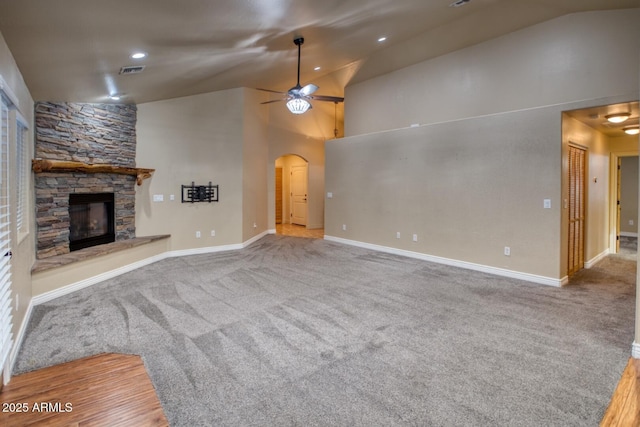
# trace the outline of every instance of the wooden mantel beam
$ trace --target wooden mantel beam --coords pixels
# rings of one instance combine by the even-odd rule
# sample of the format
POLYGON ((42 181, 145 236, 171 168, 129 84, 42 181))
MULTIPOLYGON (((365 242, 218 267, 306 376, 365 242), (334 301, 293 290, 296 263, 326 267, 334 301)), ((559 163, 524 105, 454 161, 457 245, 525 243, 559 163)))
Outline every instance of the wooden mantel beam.
POLYGON ((32 162, 32 169, 35 173, 50 172, 73 172, 96 173, 109 173, 131 175, 136 176, 136 181, 137 185, 141 185, 143 180, 151 177, 155 169, 128 167, 106 164, 90 164, 82 162, 41 159, 34 159, 32 162))

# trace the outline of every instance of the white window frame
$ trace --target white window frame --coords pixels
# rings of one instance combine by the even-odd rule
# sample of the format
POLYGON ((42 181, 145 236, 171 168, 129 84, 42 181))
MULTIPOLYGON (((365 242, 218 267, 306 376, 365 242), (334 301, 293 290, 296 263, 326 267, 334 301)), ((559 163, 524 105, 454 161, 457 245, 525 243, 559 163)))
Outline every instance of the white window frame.
POLYGON ((18 107, 18 100, 6 84, 4 80, 0 75, 0 367, 3 372, 3 382, 7 384, 11 376, 10 352, 13 346, 13 330, 11 267, 11 213, 9 195, 10 190, 9 183, 9 168, 10 164, 9 139, 10 135, 9 126, 9 111, 18 107))

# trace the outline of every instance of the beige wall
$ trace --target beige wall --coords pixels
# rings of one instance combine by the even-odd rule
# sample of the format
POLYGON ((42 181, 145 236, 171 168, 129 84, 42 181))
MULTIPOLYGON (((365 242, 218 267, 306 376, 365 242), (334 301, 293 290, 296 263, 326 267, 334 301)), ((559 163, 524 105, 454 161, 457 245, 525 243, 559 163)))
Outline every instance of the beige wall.
MULTIPOLYGON (((12 259, 12 270, 13 326, 14 340, 18 336, 18 332, 24 325, 26 314, 32 298, 31 279, 30 271, 35 259, 35 242, 34 233, 36 229, 34 216, 32 213, 34 204, 33 195, 33 178, 30 174, 30 183, 25 190, 28 191, 27 204, 25 208, 27 232, 19 235, 15 227, 16 221, 16 206, 13 201, 17 200, 17 190, 16 186, 11 186, 10 191, 11 223, 12 259), (16 309, 16 299, 19 301, 16 309)), ((0 74, 11 91, 17 96, 19 104, 18 111, 29 125, 28 142, 31 157, 33 151, 33 114, 34 102, 15 62, 1 34, 0 35, 0 74)), ((10 137, 9 155, 9 169, 10 177, 16 177, 16 169, 15 156, 10 153, 15 153, 15 138, 10 137)), ((15 128, 11 127, 10 133, 15 136, 15 128)))
POLYGON ((136 188, 136 234, 140 236, 164 234, 171 234, 170 250, 181 250, 241 243, 243 239, 243 191, 244 89, 234 89, 218 92, 142 104, 138 105, 137 140, 137 166, 157 169, 152 178, 144 181, 143 185, 136 188), (189 185, 193 181, 198 185, 211 183, 219 185, 219 202, 207 203, 181 203, 181 185, 189 185), (163 195, 164 202, 153 202, 153 195, 163 195), (196 238, 196 231, 201 231, 201 238, 196 238), (174 195, 176 200, 170 201, 170 195, 174 195), (215 230, 215 237, 211 237, 211 230, 215 230))
MULTIPOLYGON (((626 94, 638 86, 638 52, 640 48, 640 9, 571 14, 537 25, 461 50, 347 87, 345 91, 345 134, 348 136, 406 127, 412 124, 426 124, 509 111, 626 94)), ((361 72, 366 72, 366 62, 361 72)))
POLYGON ((327 165, 326 190, 334 195, 326 200, 325 234, 331 236, 547 277, 558 278, 560 195, 560 142, 555 130, 560 128, 560 112, 556 107, 503 114, 359 136, 327 142, 326 147, 327 165), (552 200, 552 209, 543 209, 543 201, 547 198, 552 200), (504 256, 504 246, 511 247, 511 256, 504 256), (412 242, 412 234, 418 234, 418 242, 412 242), (540 123, 550 124, 541 128, 540 123))
MULTIPOLYGON (((346 88, 345 133, 353 136, 327 143, 326 188, 334 197, 326 200, 325 231, 327 235, 561 280, 566 276, 566 212, 562 207, 566 166, 563 155, 562 111, 637 99, 639 91, 639 57, 627 53, 640 51, 640 10, 572 14, 346 88), (551 209, 543 209, 543 199, 551 199, 551 209), (504 256, 504 246, 511 248, 511 256, 504 256), (418 234, 418 242, 411 242, 411 234, 418 234), (418 127, 407 127, 414 123, 423 124, 418 127)), ((601 178, 590 186, 590 237, 587 243, 589 256, 596 256, 607 246, 607 213, 608 153, 603 140, 591 140, 590 173, 601 178)))
POLYGON ((243 202, 242 213, 242 241, 245 242, 267 230, 267 184, 266 180, 268 151, 267 131, 268 111, 259 103, 266 99, 266 93, 244 88, 243 93, 244 108, 243 119, 242 163, 238 167, 242 168, 243 174, 242 198, 243 202))
POLYGON ((638 164, 638 156, 631 156, 621 158, 621 189, 620 206, 621 210, 620 219, 620 232, 637 236, 638 230, 638 187, 639 183, 638 164))

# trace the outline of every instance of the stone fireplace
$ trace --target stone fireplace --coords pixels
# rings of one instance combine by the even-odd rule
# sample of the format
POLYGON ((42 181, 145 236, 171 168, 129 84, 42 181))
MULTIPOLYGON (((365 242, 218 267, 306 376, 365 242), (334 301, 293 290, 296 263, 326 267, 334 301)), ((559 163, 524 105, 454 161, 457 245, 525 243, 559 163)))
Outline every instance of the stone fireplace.
MULTIPOLYGON (((107 165, 123 169, 135 169, 135 155, 136 135, 135 130, 137 109, 135 105, 60 103, 38 102, 35 107, 35 158, 55 161, 80 162, 89 165, 107 165)), ((106 230, 109 237, 98 244, 135 238, 135 192, 136 176, 118 173, 88 173, 76 170, 52 170, 44 172, 35 172, 37 239, 37 258, 41 259, 64 254, 79 248, 72 240, 76 240, 76 233, 93 234, 98 231, 89 229, 97 224, 86 226, 83 232, 77 229, 71 216, 75 210, 72 206, 76 200, 86 200, 89 195, 112 193, 113 231, 106 230)))
POLYGON ((70 221, 69 232, 69 250, 73 251, 102 244, 115 242, 114 211, 114 193, 73 193, 69 195, 69 217, 70 221))

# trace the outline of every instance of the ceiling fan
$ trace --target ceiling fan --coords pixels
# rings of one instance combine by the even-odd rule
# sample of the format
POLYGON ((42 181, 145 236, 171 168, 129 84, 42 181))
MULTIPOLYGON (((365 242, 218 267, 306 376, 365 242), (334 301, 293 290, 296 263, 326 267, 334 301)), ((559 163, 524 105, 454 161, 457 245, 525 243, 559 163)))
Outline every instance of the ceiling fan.
POLYGON ((312 100, 333 102, 336 103, 345 101, 343 97, 339 97, 319 95, 312 95, 319 87, 311 83, 302 87, 300 84, 300 62, 301 46, 304 42, 304 37, 295 37, 294 43, 298 48, 297 80, 297 84, 286 92, 282 92, 266 89, 257 89, 259 90, 286 95, 286 97, 281 99, 273 100, 261 103, 266 104, 286 100, 287 109, 294 114, 302 114, 312 107, 309 101, 312 100))

